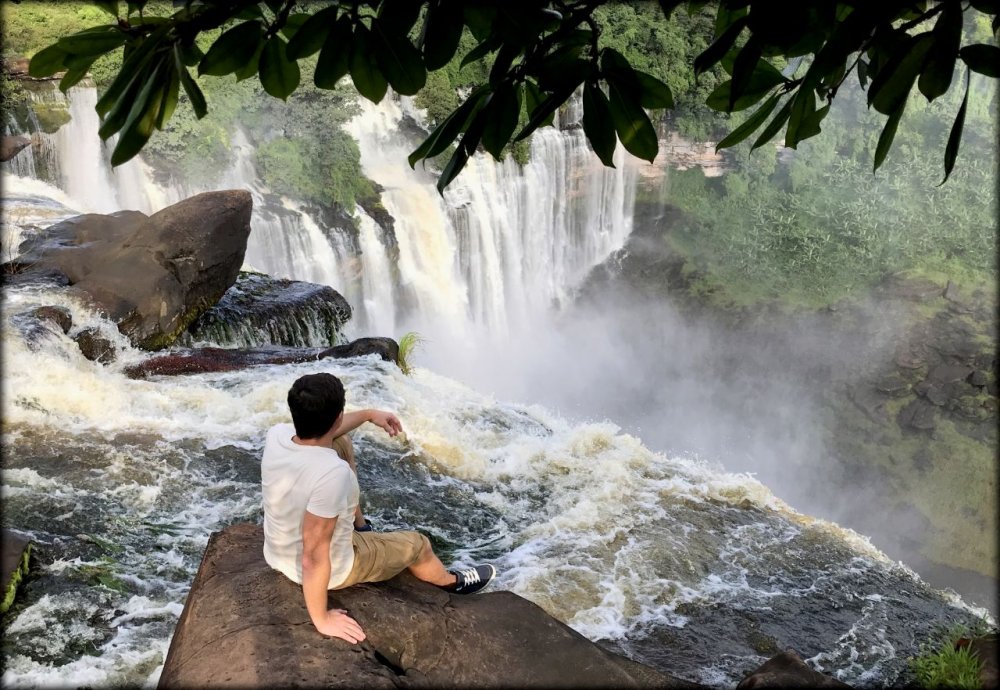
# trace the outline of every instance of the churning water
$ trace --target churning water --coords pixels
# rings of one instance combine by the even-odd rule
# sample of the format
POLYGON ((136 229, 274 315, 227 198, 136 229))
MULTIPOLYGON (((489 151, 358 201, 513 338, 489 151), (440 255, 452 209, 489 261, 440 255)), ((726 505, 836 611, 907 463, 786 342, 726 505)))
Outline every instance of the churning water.
MULTIPOLYGON (((935 626, 973 620, 978 614, 951 594, 934 590, 852 532, 793 511, 751 476, 732 474, 694 457, 670 457, 653 452, 611 423, 573 423, 544 408, 495 400, 423 368, 406 377, 395 367, 373 358, 258 367, 239 372, 144 380, 128 380, 122 369, 149 355, 129 347, 114 326, 65 289, 20 287, 3 290, 3 526, 23 532, 38 544, 39 567, 5 621, 2 683, 10 686, 156 684, 178 615, 210 534, 233 522, 260 521, 259 455, 266 428, 287 418, 285 396, 292 381, 302 374, 328 370, 345 380, 349 407, 378 407, 397 411, 407 432, 405 439, 390 439, 375 428, 355 433, 366 511, 380 529, 415 528, 429 534, 446 561, 462 565, 489 559, 501 568, 497 586, 521 594, 588 637, 674 675, 729 687, 775 651, 792 646, 818 668, 851 683, 882 686, 896 683, 908 657, 935 626), (85 327, 97 327, 119 347, 116 363, 105 366, 85 360, 70 337, 85 327), (27 328, 19 314, 43 304, 64 306, 74 316, 71 334, 27 328)), ((4 175, 4 229, 14 238, 84 209, 78 199, 40 181, 4 175)), ((472 292, 485 325, 497 304, 486 282, 472 292)), ((373 322, 393 323, 376 298, 381 285, 370 283, 361 294, 372 301, 373 322)), ((453 260, 445 277, 460 282, 470 267, 453 260)), ((294 222, 306 247, 314 234, 303 216, 294 222)), ((600 180, 599 189, 632 184, 625 177, 600 180)), ((455 207, 443 209, 441 233, 450 229, 455 207)), ((362 243, 374 248, 373 228, 362 226, 362 243)), ((400 253, 419 263, 418 247, 404 247, 400 253)), ((417 203, 399 192, 387 204, 417 203)), ((565 230, 579 235, 587 226, 569 222, 565 230)))

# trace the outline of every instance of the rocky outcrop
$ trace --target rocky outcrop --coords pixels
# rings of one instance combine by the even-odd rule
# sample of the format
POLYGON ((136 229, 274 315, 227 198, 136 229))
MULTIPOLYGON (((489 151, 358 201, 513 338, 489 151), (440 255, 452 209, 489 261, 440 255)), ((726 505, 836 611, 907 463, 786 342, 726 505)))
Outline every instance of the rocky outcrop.
POLYGON ((252 366, 296 363, 329 358, 345 358, 376 354, 386 361, 395 361, 398 356, 398 345, 391 338, 360 338, 346 345, 329 348, 258 348, 240 349, 218 348, 177 348, 166 354, 156 356, 126 368, 125 373, 131 378, 137 379, 160 375, 180 375, 241 370, 252 366))
POLYGON ((979 675, 981 688, 995 688, 1000 687, 1000 673, 997 668, 1000 664, 1000 643, 997 633, 976 638, 960 638, 955 645, 956 649, 968 648, 971 655, 975 656, 980 661, 980 671, 979 675))
POLYGON ((193 345, 199 342, 247 348, 266 346, 306 347, 325 347, 344 343, 342 329, 352 316, 352 308, 340 293, 328 286, 305 282, 280 279, 257 273, 240 273, 236 283, 229 289, 218 303, 192 323, 188 330, 179 340, 180 344, 193 345))
POLYGON ((170 345, 196 318, 214 305, 235 281, 245 254, 253 200, 248 192, 235 190, 200 194, 148 216, 131 210, 109 215, 88 214, 59 223, 22 248, 18 269, 12 272, 18 281, 30 281, 39 275, 64 275, 66 281, 85 294, 118 325, 119 330, 139 348, 154 350, 170 345))
POLYGON ((18 134, 13 136, 3 136, 0 140, 0 162, 7 162, 13 158, 24 149, 31 145, 31 140, 24 136, 18 134))
POLYGON ((3 599, 0 603, 0 614, 6 613, 15 600, 17 590, 23 578, 27 574, 31 550, 31 541, 16 533, 4 528, 2 532, 2 539, 0 561, 0 570, 2 570, 3 588, 3 599))
POLYGON ((834 678, 815 671, 805 663, 794 650, 785 650, 770 659, 739 683, 736 690, 749 690, 755 688, 849 688, 852 687, 834 678))
POLYGON ((329 594, 329 606, 347 610, 363 628, 368 639, 357 645, 320 635, 311 624, 298 586, 267 566, 262 556, 263 534, 260 526, 244 524, 229 527, 211 537, 173 637, 159 682, 159 688, 192 687, 631 687, 700 688, 600 648, 520 596, 501 591, 468 596, 452 595, 405 574, 384 583, 359 585, 329 594))

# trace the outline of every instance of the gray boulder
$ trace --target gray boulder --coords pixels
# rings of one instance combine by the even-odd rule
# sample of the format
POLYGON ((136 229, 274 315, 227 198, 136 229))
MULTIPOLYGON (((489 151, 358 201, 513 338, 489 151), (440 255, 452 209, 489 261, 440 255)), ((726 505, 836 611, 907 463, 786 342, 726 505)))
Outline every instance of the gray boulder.
POLYGON ((249 192, 234 190, 199 194, 149 216, 131 210, 110 215, 88 214, 57 224, 28 247, 22 246, 22 256, 17 259, 25 274, 61 275, 73 286, 82 291, 118 325, 119 330, 141 349, 157 350, 169 345, 200 315, 215 304, 234 282, 242 265, 250 229, 252 202, 249 192))
POLYGON ((263 532, 258 525, 239 524, 212 535, 174 634, 159 682, 159 688, 190 687, 644 687, 701 688, 604 650, 548 615, 537 606, 510 592, 498 591, 470 596, 452 595, 405 574, 384 583, 359 585, 329 594, 329 605, 346 609, 363 627, 368 638, 358 645, 320 635, 312 625, 302 599, 301 588, 267 566, 262 556, 263 532))
POLYGON ((0 566, 2 573, 4 592, 2 602, 0 602, 0 613, 6 613, 14 601, 19 585, 28 571, 29 562, 31 551, 31 542, 24 537, 12 531, 6 529, 2 531, 0 566))

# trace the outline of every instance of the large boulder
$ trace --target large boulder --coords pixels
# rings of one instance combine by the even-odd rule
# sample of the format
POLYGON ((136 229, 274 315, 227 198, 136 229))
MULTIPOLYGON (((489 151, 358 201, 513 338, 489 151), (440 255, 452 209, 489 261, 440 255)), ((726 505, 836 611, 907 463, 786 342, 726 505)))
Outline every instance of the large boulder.
POLYGON ((52 227, 29 246, 23 246, 18 262, 24 274, 62 274, 72 286, 82 291, 118 325, 119 330, 140 348, 156 350, 171 344, 196 318, 217 302, 236 279, 244 258, 250 227, 252 199, 247 191, 232 190, 199 194, 149 216, 131 210, 110 215, 89 214, 71 219, 52 227))
POLYGON ((363 627, 368 639, 357 645, 319 634, 309 620, 300 587, 267 566, 262 556, 263 532, 258 525, 239 524, 212 535, 174 634, 159 682, 160 688, 187 687, 660 687, 693 688, 702 687, 664 674, 600 648, 518 595, 500 591, 469 596, 453 595, 404 574, 384 583, 359 585, 329 594, 329 605, 346 609, 363 627))
POLYGON ((31 145, 31 140, 24 136, 20 135, 5 136, 0 137, 0 162, 7 162, 13 158, 25 148, 31 145))

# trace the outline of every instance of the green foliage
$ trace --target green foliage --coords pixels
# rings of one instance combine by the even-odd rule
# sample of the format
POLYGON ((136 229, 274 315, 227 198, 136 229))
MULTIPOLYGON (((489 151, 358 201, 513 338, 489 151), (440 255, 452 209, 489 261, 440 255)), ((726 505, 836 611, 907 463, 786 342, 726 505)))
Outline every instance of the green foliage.
MULTIPOLYGON (((582 85, 590 84, 592 113, 601 106, 596 91, 608 92, 610 117, 590 117, 586 133, 606 163, 611 161, 608 142, 619 140, 634 155, 651 161, 657 153, 657 141, 645 108, 673 107, 676 86, 690 87, 689 76, 671 61, 686 61, 685 40, 701 33, 668 28, 655 13, 673 14, 681 0, 661 0, 658 5, 635 3, 620 7, 603 0, 513 6, 502 0, 416 0, 407 3, 379 0, 307 5, 312 11, 293 14, 294 0, 251 4, 191 3, 167 16, 136 13, 137 2, 112 22, 66 36, 33 56, 31 71, 37 77, 67 69, 61 87, 68 88, 99 60, 123 48, 121 68, 98 105, 104 138, 119 134, 112 161, 118 163, 133 157, 172 116, 181 85, 200 118, 205 112, 203 97, 187 69, 197 64, 199 75, 258 76, 268 94, 285 100, 301 82, 298 60, 320 51, 312 70, 315 85, 330 89, 347 73, 362 96, 379 102, 390 85, 398 93, 415 94, 425 87, 428 71, 447 68, 456 55, 464 55, 458 71, 478 62, 488 74, 451 114, 436 113, 435 146, 421 146, 410 158, 411 163, 451 151, 437 184, 442 191, 481 145, 495 157, 551 120, 551 115, 582 85), (224 29, 206 52, 192 50, 192 37, 224 29), (600 19, 623 29, 617 33, 603 30, 600 19)), ((745 121, 741 136, 723 140, 729 146, 763 128, 754 145, 761 146, 785 129, 785 145, 792 148, 818 134, 836 95, 849 76, 868 88, 868 107, 888 116, 872 158, 876 170, 886 161, 914 85, 930 102, 950 92, 955 63, 995 79, 997 50, 991 40, 962 45, 963 18, 990 19, 993 33, 999 28, 996 4, 947 0, 927 6, 899 0, 853 5, 832 2, 790 4, 749 0, 717 0, 712 40, 694 59, 695 76, 721 66, 728 76, 703 98, 715 110, 734 113, 764 101, 763 111, 745 121)), ((957 161, 966 110, 963 100, 944 150, 944 177, 946 181, 957 161)), ((706 22, 701 3, 688 3, 689 23, 706 22)))
POLYGON ((417 332, 408 332, 401 337, 399 341, 399 351, 397 363, 404 375, 409 375, 413 372, 410 364, 413 353, 418 346, 425 341, 417 332))
POLYGON ((986 634, 988 627, 983 623, 973 629, 962 625, 955 626, 938 634, 940 639, 923 645, 919 655, 910 659, 909 664, 919 687, 928 688, 960 688, 970 690, 977 690, 982 687, 980 675, 982 661, 966 646, 956 649, 956 644, 963 638, 968 639, 986 634))

